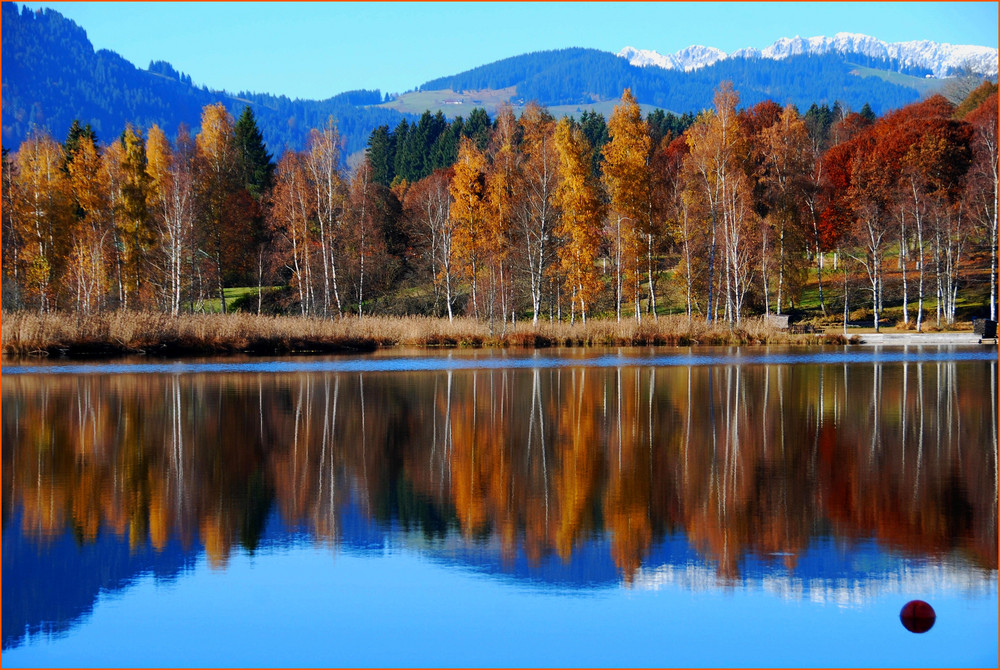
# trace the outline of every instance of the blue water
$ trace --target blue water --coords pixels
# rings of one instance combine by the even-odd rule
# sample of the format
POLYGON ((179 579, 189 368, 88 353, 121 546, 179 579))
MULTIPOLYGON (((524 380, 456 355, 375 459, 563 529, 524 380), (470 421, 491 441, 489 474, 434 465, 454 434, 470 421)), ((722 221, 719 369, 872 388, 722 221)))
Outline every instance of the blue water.
MULTIPOLYGON (((594 540, 567 565, 555 556, 535 566, 522 554, 505 561, 490 543, 469 546, 453 536, 428 545, 419 535, 365 522, 358 506, 345 513, 346 528, 333 547, 272 519, 260 548, 233 554, 224 569, 213 568, 200 551, 171 546, 158 553, 147 546, 132 550, 131 564, 90 588, 90 595, 63 622, 48 619, 64 597, 52 592, 25 618, 4 608, 5 667, 161 666, 316 667, 369 666, 611 666, 936 667, 989 666, 997 660, 997 575, 956 564, 942 567, 892 554, 867 541, 850 547, 819 535, 792 573, 761 561, 746 560, 741 580, 721 580, 681 535, 657 544, 635 583, 623 585, 602 541, 594 540), (901 604, 917 596, 933 603, 939 617, 932 630, 920 636, 905 631, 897 618, 901 604)), ((34 550, 72 574, 94 560, 68 538, 34 550)), ((17 522, 4 531, 4 584, 27 579, 44 588, 44 575, 22 575, 7 554, 30 548, 17 546, 17 522)))
POLYGON ((814 348, 789 351, 762 352, 761 348, 731 349, 717 353, 693 353, 707 348, 662 354, 663 349, 649 349, 643 353, 628 349, 622 353, 582 355, 575 351, 572 356, 547 354, 544 350, 526 354, 502 352, 452 353, 440 355, 347 357, 339 358, 226 362, 196 362, 176 361, 161 363, 112 363, 106 362, 84 363, 55 362, 42 365, 17 364, 4 366, 2 374, 163 374, 356 372, 531 369, 546 369, 572 367, 605 368, 638 366, 677 367, 725 365, 768 365, 882 363, 997 360, 997 351, 984 347, 935 347, 884 347, 863 349, 843 347, 818 351, 814 348))
POLYGON ((3 404, 3 663, 4 667, 993 667, 998 663, 996 352, 982 347, 823 349, 638 348, 594 351, 386 353, 354 357, 72 363, 61 361, 4 367, 3 404), (909 633, 898 619, 903 604, 918 597, 934 606, 938 620, 925 634, 909 633))

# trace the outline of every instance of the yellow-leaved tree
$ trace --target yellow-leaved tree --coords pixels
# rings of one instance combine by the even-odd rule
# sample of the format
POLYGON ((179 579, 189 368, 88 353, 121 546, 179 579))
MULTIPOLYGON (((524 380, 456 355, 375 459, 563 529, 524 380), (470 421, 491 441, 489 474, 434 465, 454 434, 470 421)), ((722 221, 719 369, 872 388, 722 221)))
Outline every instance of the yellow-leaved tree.
POLYGON ((515 218, 522 208, 524 196, 524 161, 518 145, 519 128, 517 119, 510 104, 503 104, 498 111, 492 140, 488 149, 491 156, 486 178, 486 205, 490 274, 490 297, 488 301, 488 309, 492 333, 494 317, 494 306, 498 293, 503 323, 505 329, 513 297, 513 257, 515 226, 515 218))
POLYGON ((608 125, 610 141, 603 149, 602 177, 610 199, 609 213, 612 260, 615 270, 616 319, 621 320, 622 305, 626 298, 634 300, 636 320, 641 320, 639 281, 639 255, 642 244, 640 225, 644 215, 643 204, 648 201, 649 175, 646 163, 649 152, 650 140, 639 106, 629 89, 625 89, 620 104, 616 105, 608 125))
POLYGON ((15 222, 14 227, 21 241, 19 255, 22 271, 24 296, 27 303, 35 305, 41 313, 55 308, 57 282, 68 254, 70 221, 72 217, 72 201, 65 173, 61 169, 63 154, 61 146, 45 132, 34 132, 21 146, 18 152, 15 180, 23 199, 19 220, 15 222))
POLYGON ((150 297, 147 290, 147 255, 153 240, 147 204, 150 181, 146 168, 147 164, 144 138, 129 124, 121 138, 123 154, 120 189, 121 203, 120 214, 117 218, 120 257, 122 297, 121 308, 142 307, 150 297))
POLYGON ((708 247, 706 320, 712 321, 716 318, 719 306, 717 282, 725 281, 726 315, 732 320, 738 320, 739 309, 732 298, 739 293, 741 286, 734 286, 734 273, 743 276, 734 265, 734 260, 740 260, 739 232, 747 215, 744 193, 748 187, 747 180, 738 162, 742 145, 742 137, 737 119, 736 108, 738 97, 730 82, 723 82, 714 95, 715 110, 701 114, 686 134, 690 151, 685 159, 684 172, 688 193, 706 219, 708 247), (716 277, 716 260, 721 232, 726 273, 716 277))
POLYGON ((463 136, 459 148, 458 159, 455 165, 450 190, 454 203, 449 214, 457 224, 454 236, 454 246, 456 259, 463 268, 471 283, 474 317, 479 318, 477 290, 477 277, 481 268, 488 245, 486 213, 486 158, 471 139, 463 136))
POLYGON ((535 103, 528 105, 521 117, 521 124, 524 130, 525 176, 525 205, 521 219, 521 227, 526 246, 533 311, 533 323, 537 325, 540 310, 543 281, 552 255, 551 240, 556 220, 556 211, 552 201, 558 184, 557 154, 554 141, 555 123, 549 112, 535 103))
POLYGON ((223 314, 227 311, 224 289, 226 271, 236 259, 236 254, 244 251, 241 247, 242 237, 240 228, 247 224, 237 216, 236 197, 240 188, 233 118, 221 103, 204 107, 201 119, 201 130, 196 137, 196 189, 200 222, 200 250, 212 263, 223 314))
POLYGON ((107 248, 111 241, 110 228, 110 199, 108 175, 103 168, 101 157, 91 138, 83 136, 67 162, 70 186, 78 207, 82 213, 73 226, 71 255, 67 270, 67 283, 73 293, 77 311, 87 314, 98 308, 108 287, 107 248))
POLYGON ((155 124, 149 130, 147 142, 147 169, 152 181, 149 197, 152 219, 157 230, 164 275, 163 285, 165 302, 171 314, 178 315, 186 280, 183 270, 185 256, 189 255, 193 232, 194 204, 193 158, 194 150, 193 141, 185 128, 179 129, 176 149, 172 148, 166 134, 155 124))
POLYGON ((558 158, 559 185, 554 195, 554 203, 560 212, 559 221, 555 232, 562 242, 557 251, 559 262, 571 300, 571 322, 575 321, 577 303, 581 318, 586 322, 587 310, 599 293, 601 285, 595 264, 600 249, 603 209, 597 186, 592 177, 591 164, 592 148, 580 127, 565 116, 556 126, 554 143, 558 158))

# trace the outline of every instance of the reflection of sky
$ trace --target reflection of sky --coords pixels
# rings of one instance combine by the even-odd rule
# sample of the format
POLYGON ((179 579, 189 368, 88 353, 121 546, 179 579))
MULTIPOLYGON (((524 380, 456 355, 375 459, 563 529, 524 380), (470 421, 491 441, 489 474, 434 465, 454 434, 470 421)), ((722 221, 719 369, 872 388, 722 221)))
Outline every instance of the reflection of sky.
POLYGON ((423 371, 489 369, 540 369, 575 367, 602 368, 645 366, 670 367, 725 365, 833 364, 996 360, 996 350, 980 346, 914 346, 869 348, 827 347, 786 348, 778 352, 759 347, 719 347, 716 353, 701 353, 713 348, 680 349, 663 356, 661 347, 653 354, 628 347, 614 354, 588 352, 583 355, 551 355, 538 351, 530 353, 485 351, 434 356, 423 354, 417 357, 382 355, 320 359, 296 359, 260 362, 192 362, 178 361, 167 363, 44 363, 40 365, 13 365, 4 367, 3 374, 150 374, 261 373, 423 371))
POLYGON ((726 583, 676 535, 655 546, 631 589, 620 586, 603 537, 584 544, 568 564, 553 556, 532 567, 522 554, 504 562, 495 542, 468 543, 453 535, 428 541, 421 532, 387 531, 363 520, 356 507, 345 515, 338 548, 318 545, 272 516, 261 547, 253 556, 235 551, 225 569, 211 569, 202 553, 174 579, 162 580, 144 572, 124 590, 102 590, 93 609, 66 634, 33 637, 17 648, 4 650, 4 666, 162 665, 311 666, 555 666, 976 666, 997 664, 997 574, 964 566, 960 561, 938 563, 896 556, 866 542, 849 547, 818 537, 790 575, 779 560, 744 559, 740 581, 726 583), (936 625, 925 635, 908 634, 897 620, 902 603, 917 596, 929 600, 939 613, 936 625))

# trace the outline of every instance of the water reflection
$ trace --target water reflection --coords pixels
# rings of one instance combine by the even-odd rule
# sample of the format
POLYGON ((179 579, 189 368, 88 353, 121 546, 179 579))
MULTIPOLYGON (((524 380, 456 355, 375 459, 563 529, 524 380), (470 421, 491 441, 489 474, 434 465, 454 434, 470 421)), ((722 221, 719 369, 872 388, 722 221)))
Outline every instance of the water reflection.
MULTIPOLYGON (((808 579, 828 579, 813 587, 842 599, 835 582, 849 572, 899 584, 916 577, 967 585, 997 579, 997 460, 996 361, 872 362, 865 363, 646 367, 561 367, 424 371, 50 376, 17 374, 3 379, 4 584, 9 584, 9 552, 25 539, 40 551, 72 534, 81 554, 103 545, 130 546, 130 560, 166 558, 174 571, 202 547, 212 566, 224 570, 234 551, 256 551, 263 541, 302 533, 334 550, 361 525, 397 529, 430 553, 456 562, 493 547, 502 570, 545 570, 556 564, 611 565, 621 583, 637 586, 758 583, 784 596, 801 593, 808 579), (823 548, 857 547, 868 567, 831 566, 823 548), (913 568, 877 564, 886 550, 905 556, 913 568), (8 527, 20 529, 18 540, 8 538, 8 527)), ((863 579, 851 586, 865 597, 863 579)), ((11 598, 4 596, 5 622, 11 598)))

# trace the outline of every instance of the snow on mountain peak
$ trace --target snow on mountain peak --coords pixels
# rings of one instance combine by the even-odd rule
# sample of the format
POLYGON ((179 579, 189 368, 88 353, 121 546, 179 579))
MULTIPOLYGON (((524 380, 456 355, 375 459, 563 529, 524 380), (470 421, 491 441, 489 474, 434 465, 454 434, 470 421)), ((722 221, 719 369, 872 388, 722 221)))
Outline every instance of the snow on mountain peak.
POLYGON ((801 54, 821 55, 833 52, 845 55, 857 55, 896 62, 901 67, 915 67, 930 70, 936 77, 943 77, 966 65, 971 66, 974 72, 987 76, 998 76, 998 51, 994 48, 971 45, 954 45, 924 40, 893 43, 887 43, 865 34, 841 32, 831 37, 826 36, 781 38, 762 50, 751 47, 741 49, 729 54, 717 48, 693 45, 672 54, 662 55, 655 51, 625 47, 617 55, 629 61, 633 65, 644 67, 650 66, 687 71, 695 70, 728 58, 764 58, 779 60, 801 54))

